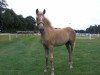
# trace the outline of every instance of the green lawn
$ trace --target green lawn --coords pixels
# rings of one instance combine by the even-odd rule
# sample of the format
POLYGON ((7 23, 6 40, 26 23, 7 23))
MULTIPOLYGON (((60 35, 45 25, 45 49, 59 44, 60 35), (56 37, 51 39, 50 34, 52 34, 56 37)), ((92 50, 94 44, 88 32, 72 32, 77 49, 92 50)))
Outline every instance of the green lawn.
MULTIPOLYGON (((0 35, 0 75, 44 75, 43 71, 45 63, 44 54, 44 50, 40 41, 40 38, 36 36, 15 38, 10 41, 5 37, 1 37, 0 35)), ((90 40, 86 39, 78 39, 76 40, 76 44, 74 52, 74 67, 71 71, 69 68, 68 63, 68 53, 65 46, 61 46, 54 48, 54 55, 55 61, 54 59, 55 65, 55 75, 100 75, 100 38, 98 38, 90 40)))

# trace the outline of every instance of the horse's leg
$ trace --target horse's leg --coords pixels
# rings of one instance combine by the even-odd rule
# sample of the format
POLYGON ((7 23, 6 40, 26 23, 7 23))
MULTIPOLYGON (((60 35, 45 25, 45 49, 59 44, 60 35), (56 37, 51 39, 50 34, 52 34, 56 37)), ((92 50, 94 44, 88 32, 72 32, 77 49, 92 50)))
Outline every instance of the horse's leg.
POLYGON ((50 51, 49 49, 50 53, 50 57, 51 67, 51 75, 54 75, 54 53, 53 46, 51 46, 49 47, 50 51))
POLYGON ((73 68, 73 55, 74 43, 71 43, 70 46, 71 46, 70 57, 69 66, 70 64, 70 69, 73 68))
POLYGON ((48 63, 49 53, 48 46, 47 48, 44 44, 45 52, 45 61, 46 63, 45 67, 44 72, 47 72, 48 68, 48 63))
POLYGON ((69 56, 69 63, 70 69, 73 68, 73 64, 72 60, 73 54, 73 50, 74 44, 72 43, 67 43, 66 46, 68 50, 69 56))

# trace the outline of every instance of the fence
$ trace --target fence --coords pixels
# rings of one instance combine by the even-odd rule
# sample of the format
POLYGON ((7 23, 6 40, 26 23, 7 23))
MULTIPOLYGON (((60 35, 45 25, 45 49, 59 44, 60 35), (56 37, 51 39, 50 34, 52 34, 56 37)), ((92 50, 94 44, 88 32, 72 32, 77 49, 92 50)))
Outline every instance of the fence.
MULTIPOLYGON (((28 37, 36 35, 35 36, 41 35, 39 33, 35 33, 32 31, 16 31, 18 32, 14 34, 8 33, 0 33, 0 37, 3 36, 5 36, 8 40, 12 40, 13 38, 24 37, 28 37)), ((90 39, 95 39, 95 37, 100 37, 100 34, 96 34, 82 33, 77 33, 76 36, 77 34, 77 39, 89 39, 92 40, 90 39)))
POLYGON ((17 31, 17 32, 13 34, 11 33, 0 33, 0 37, 7 37, 5 38, 9 40, 9 41, 13 39, 13 38, 26 37, 35 36, 33 35, 37 36, 35 35, 41 35, 38 33, 34 33, 34 31, 17 31))
POLYGON ((94 39, 96 38, 94 37, 100 37, 100 34, 96 34, 84 33, 76 33, 77 38, 80 39, 91 39, 89 40, 94 39))

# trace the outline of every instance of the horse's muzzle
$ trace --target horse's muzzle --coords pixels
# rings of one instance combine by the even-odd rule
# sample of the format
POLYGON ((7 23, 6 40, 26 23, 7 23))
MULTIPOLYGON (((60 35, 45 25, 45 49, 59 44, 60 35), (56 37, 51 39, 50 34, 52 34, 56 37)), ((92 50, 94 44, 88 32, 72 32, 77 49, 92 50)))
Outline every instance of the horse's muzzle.
POLYGON ((41 33, 45 30, 42 28, 38 30, 41 32, 39 33, 41 33))
POLYGON ((41 34, 44 30, 44 27, 42 22, 38 24, 38 28, 41 34))

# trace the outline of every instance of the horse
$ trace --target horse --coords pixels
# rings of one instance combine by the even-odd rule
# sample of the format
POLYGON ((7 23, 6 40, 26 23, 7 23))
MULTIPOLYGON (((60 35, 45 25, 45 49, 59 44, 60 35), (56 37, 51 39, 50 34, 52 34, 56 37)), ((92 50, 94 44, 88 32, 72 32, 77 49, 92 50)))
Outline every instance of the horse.
POLYGON ((44 8, 43 12, 42 12, 37 9, 36 10, 36 23, 41 35, 41 38, 43 46, 45 50, 45 59, 46 63, 44 71, 45 72, 49 71, 48 70, 48 59, 50 55, 51 69, 51 75, 54 75, 54 47, 56 46, 65 45, 67 47, 69 55, 69 63, 70 69, 73 68, 73 61, 72 63, 73 52, 75 44, 76 34, 75 32, 72 28, 68 27, 59 29, 55 29, 54 26, 53 28, 50 22, 45 16, 46 11, 44 8))

